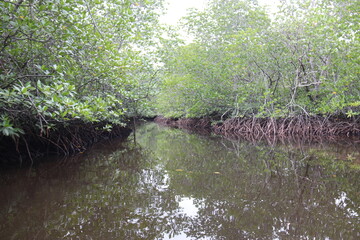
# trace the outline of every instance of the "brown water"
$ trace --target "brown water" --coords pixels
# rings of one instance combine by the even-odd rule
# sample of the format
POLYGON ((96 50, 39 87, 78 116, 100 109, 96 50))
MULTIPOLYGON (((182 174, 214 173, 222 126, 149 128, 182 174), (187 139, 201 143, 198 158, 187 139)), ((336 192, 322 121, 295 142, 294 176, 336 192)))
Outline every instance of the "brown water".
POLYGON ((34 169, 1 171, 0 182, 0 239, 136 239, 360 239, 360 171, 348 166, 360 159, 357 144, 285 145, 270 146, 264 143, 254 143, 238 140, 228 140, 218 136, 198 135, 149 123, 140 126, 137 132, 137 145, 130 139, 124 142, 115 141, 97 145, 85 153, 72 158, 44 163, 34 169))

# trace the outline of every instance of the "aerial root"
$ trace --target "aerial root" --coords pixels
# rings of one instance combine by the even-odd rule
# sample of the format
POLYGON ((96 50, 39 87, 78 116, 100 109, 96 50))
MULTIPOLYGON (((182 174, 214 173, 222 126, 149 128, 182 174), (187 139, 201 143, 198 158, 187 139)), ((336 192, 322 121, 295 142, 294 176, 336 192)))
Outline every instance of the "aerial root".
POLYGON ((175 127, 191 129, 205 128, 209 128, 218 134, 227 135, 235 135, 253 139, 269 138, 273 139, 273 137, 282 138, 303 138, 309 139, 321 137, 348 136, 360 136, 360 123, 359 119, 346 119, 315 116, 294 116, 296 117, 278 118, 258 118, 254 117, 236 118, 231 118, 219 123, 211 125, 211 118, 201 118, 197 119, 193 118, 175 119, 170 119, 162 117, 156 117, 155 122, 165 125, 175 127))
POLYGON ((319 117, 298 116, 296 117, 278 119, 272 118, 235 118, 229 119, 220 124, 213 126, 214 131, 221 134, 230 133, 235 133, 241 135, 248 135, 259 136, 266 135, 271 136, 273 135, 283 137, 287 136, 298 137, 325 136, 345 135, 348 136, 360 135, 360 122, 346 119, 335 119, 319 117))

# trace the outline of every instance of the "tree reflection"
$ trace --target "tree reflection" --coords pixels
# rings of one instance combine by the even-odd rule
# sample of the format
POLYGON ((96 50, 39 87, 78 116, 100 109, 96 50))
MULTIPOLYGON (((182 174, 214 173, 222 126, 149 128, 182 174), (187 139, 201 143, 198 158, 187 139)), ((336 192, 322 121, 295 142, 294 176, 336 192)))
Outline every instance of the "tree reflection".
POLYGON ((183 168, 184 172, 170 172, 171 178, 170 188, 175 189, 181 195, 193 197, 198 200, 198 216, 192 218, 191 222, 185 223, 188 235, 197 238, 208 236, 218 239, 252 239, 257 238, 268 239, 288 237, 303 238, 356 238, 359 231, 359 195, 355 196, 359 191, 359 186, 354 184, 359 177, 359 172, 341 167, 341 164, 331 159, 334 155, 325 154, 322 150, 312 151, 308 149, 280 146, 271 146, 259 143, 255 144, 243 141, 231 141, 214 137, 207 137, 185 134, 177 129, 169 129, 170 133, 156 139, 156 143, 149 144, 146 139, 141 139, 146 146, 152 146, 154 156, 161 156, 167 160, 163 163, 166 169, 183 168), (335 200, 339 198, 339 190, 347 193, 349 203, 347 208, 339 208, 335 200), (222 175, 213 175, 218 171, 222 175), (348 215, 350 210, 354 216, 348 215))
POLYGON ((359 172, 348 168, 339 161, 335 161, 328 150, 314 148, 310 149, 226 139, 220 137, 185 133, 178 129, 161 128, 154 124, 145 124, 138 129, 138 142, 135 146, 131 140, 125 143, 115 142, 94 148, 81 156, 58 163, 51 163, 32 170, 28 177, 8 173, 1 176, 1 190, 5 196, 0 203, 0 239, 158 239, 180 236, 196 239, 313 239, 357 239, 360 228, 359 211, 360 187, 357 183, 360 176, 359 172), (191 204, 196 211, 188 213, 183 199, 188 199, 187 204, 191 204))

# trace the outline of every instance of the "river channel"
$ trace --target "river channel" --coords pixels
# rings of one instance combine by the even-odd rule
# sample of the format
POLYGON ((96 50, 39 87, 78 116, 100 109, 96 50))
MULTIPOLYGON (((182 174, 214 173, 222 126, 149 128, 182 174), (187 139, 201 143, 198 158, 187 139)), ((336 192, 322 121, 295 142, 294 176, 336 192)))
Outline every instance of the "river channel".
POLYGON ((347 142, 302 144, 257 142, 229 139, 217 135, 195 133, 173 128, 162 127, 154 123, 146 123, 137 127, 135 143, 133 136, 123 142, 117 140, 98 144, 82 154, 66 159, 50 159, 31 169, 0 170, 0 239, 28 240, 33 239, 91 239, 95 240, 120 239, 315 239, 360 239, 360 142, 347 142))

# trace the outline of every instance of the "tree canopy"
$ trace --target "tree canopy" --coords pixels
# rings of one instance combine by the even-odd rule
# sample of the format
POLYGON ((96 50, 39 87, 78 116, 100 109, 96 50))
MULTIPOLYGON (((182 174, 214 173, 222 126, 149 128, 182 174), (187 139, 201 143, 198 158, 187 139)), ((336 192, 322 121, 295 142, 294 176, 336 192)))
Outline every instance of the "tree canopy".
POLYGON ((174 29, 162 26, 158 19, 163 9, 163 1, 147 0, 7 0, 0 2, 0 135, 16 139, 24 133, 33 132, 41 136, 60 125, 64 125, 79 121, 86 123, 106 123, 103 128, 110 130, 113 125, 124 124, 129 117, 163 115, 170 118, 215 116, 238 117, 267 117, 278 118, 302 115, 312 115, 353 117, 360 115, 360 57, 359 19, 360 5, 358 1, 327 0, 283 1, 278 13, 271 16, 254 0, 210 0, 204 10, 193 9, 181 20, 182 26, 194 39, 190 44, 182 40, 174 29))
POLYGON ((269 117, 285 117, 297 115, 340 115, 350 117, 360 115, 359 53, 359 28, 358 23, 360 6, 358 1, 338 1, 328 0, 306 1, 284 1, 278 13, 270 16, 255 1, 211 0, 204 11, 194 10, 183 20, 183 25, 194 38, 194 43, 173 48, 171 58, 166 59, 163 89, 158 98, 159 111, 167 117, 200 117, 213 114, 217 115, 269 117))
POLYGON ((140 102, 139 94, 145 95, 145 90, 150 83, 148 76, 154 76, 154 70, 149 68, 152 62, 151 54, 143 54, 144 49, 153 44, 158 34, 158 17, 163 1, 147 0, 104 0, 56 0, 10 1, 0 1, 0 14, 1 18, 0 33, 0 134, 7 136, 20 136, 29 125, 44 133, 56 125, 73 121, 94 122, 106 121, 110 124, 120 124, 134 112, 134 102, 140 102))

